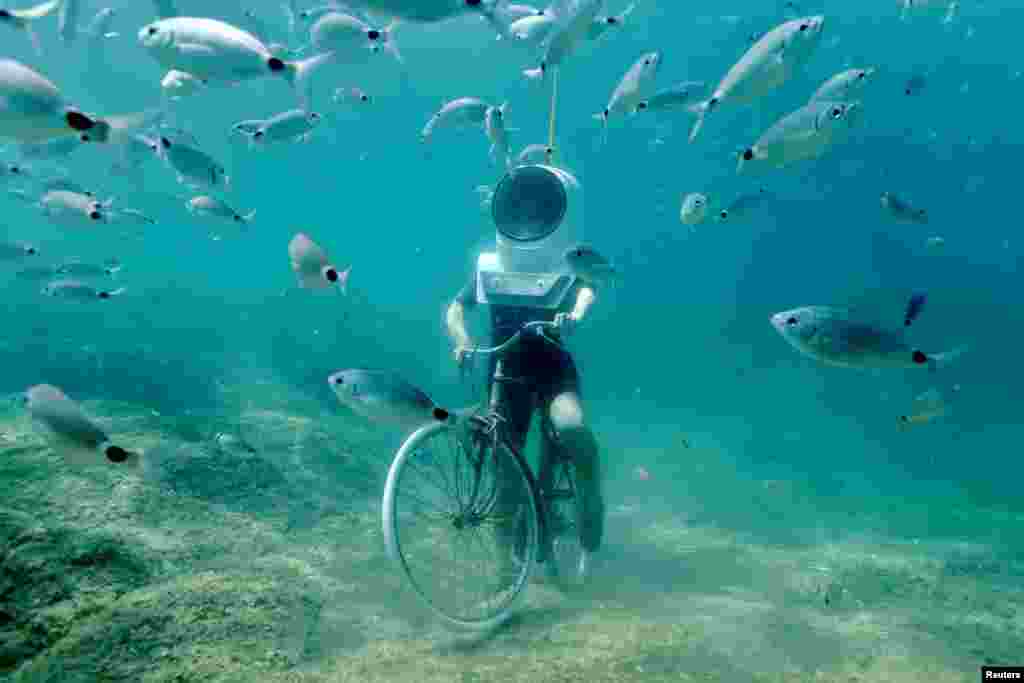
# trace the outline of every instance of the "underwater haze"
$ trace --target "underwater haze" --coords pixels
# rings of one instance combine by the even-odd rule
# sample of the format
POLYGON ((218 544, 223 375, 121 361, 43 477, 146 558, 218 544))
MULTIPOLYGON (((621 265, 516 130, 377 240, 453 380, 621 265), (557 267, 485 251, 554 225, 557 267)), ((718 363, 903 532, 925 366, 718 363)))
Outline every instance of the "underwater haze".
MULTIPOLYGON (((326 378, 349 367, 390 371, 453 411, 482 401, 483 362, 468 381, 453 359, 445 312, 496 235, 485 193, 506 174, 481 125, 439 127, 425 143, 420 132, 444 103, 464 96, 502 105, 513 157, 528 144, 548 144, 553 76, 531 81, 522 72, 540 65, 545 47, 506 36, 474 12, 431 23, 401 21, 387 29, 401 56, 367 49, 326 63, 296 90, 275 76, 207 86, 173 101, 160 86, 167 70, 138 41, 161 3, 138 0, 81 0, 78 37, 62 41, 55 13, 31 21, 42 54, 22 29, 0 23, 4 54, 53 80, 70 106, 103 115, 164 111, 141 135, 185 140, 222 163, 231 185, 210 191, 180 181, 162 149, 125 167, 121 146, 85 143, 64 159, 35 160, 16 139, 3 140, 0 161, 24 171, 3 176, 4 243, 36 246, 38 255, 0 258, 6 312, 0 348, 0 658, 0 680, 36 681, 975 681, 983 665, 1024 666, 1024 501, 1020 494, 1022 288, 1018 164, 1024 61, 1018 49, 1024 6, 1009 0, 934 1, 924 13, 893 0, 643 0, 597 40, 585 39, 558 68, 553 164, 572 173, 582 186, 571 207, 575 228, 618 272, 567 340, 579 370, 585 417, 600 446, 607 523, 588 587, 568 594, 539 579, 530 583, 511 620, 485 635, 452 632, 421 604, 383 543, 381 501, 388 469, 406 434, 354 412, 332 392, 326 378), (698 109, 736 63, 784 21, 823 14, 821 42, 802 63, 784 49, 774 56, 788 76, 749 100, 713 104, 695 141, 687 140, 698 115, 685 106, 595 120, 630 67, 647 51, 662 52, 652 92, 687 80, 706 83, 698 109), (776 122, 803 106, 824 81, 852 67, 876 69, 856 98, 861 117, 849 134, 808 159, 738 174, 738 161, 776 122), (807 306, 829 306, 870 329, 888 329, 906 341, 905 367, 834 365, 797 348, 769 322, 774 314, 807 306), (69 453, 17 399, 40 383, 59 387, 141 464, 122 468, 98 454, 69 453), (296 108, 305 85, 319 121, 306 140, 252 145, 231 127, 296 108), (310 236, 348 276, 345 290, 300 288, 287 251, 297 232, 310 236), (58 179, 109 204, 109 220, 59 220, 40 205, 58 179), (110 299, 79 300, 42 293, 60 263, 113 264, 120 269, 86 280, 110 299), (197 215, 185 203, 202 194, 217 196, 250 222, 197 215), (704 193, 711 209, 701 222, 681 221, 684 196, 704 193), (116 10, 108 38, 85 35, 87 20, 108 5, 116 10), (752 209, 721 221, 717 212, 749 193, 764 196, 752 209), (912 217, 880 199, 887 192, 928 215, 912 217), (919 316, 906 308, 914 295, 927 296, 919 316), (356 87, 370 98, 334 98, 356 87)), ((220 19, 310 58, 310 21, 299 18, 293 34, 278 0, 173 0, 179 15, 220 19)), ((467 316, 473 342, 488 345, 488 317, 480 308, 467 316)), ((623 13, 629 2, 607 0, 602 15, 623 13)), ((826 346, 845 333, 825 328, 826 346)), ((300 11, 329 3, 298 0, 300 11)))

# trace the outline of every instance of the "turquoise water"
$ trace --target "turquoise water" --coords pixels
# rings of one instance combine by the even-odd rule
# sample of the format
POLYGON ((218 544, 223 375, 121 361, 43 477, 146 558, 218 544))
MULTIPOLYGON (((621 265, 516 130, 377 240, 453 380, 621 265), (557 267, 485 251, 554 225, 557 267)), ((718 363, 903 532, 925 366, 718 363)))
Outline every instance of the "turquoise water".
MULTIPOLYGON (((564 671, 620 671, 618 680, 684 680, 701 675, 784 681, 859 668, 865 680, 974 680, 981 663, 1020 664, 1024 657, 1019 496, 1019 254, 1016 155, 1023 147, 1016 115, 1024 65, 1015 47, 1024 9, 1009 2, 963 2, 955 21, 944 25, 941 13, 904 22, 894 1, 816 3, 801 10, 827 17, 819 50, 789 82, 751 105, 716 111, 694 144, 686 140, 693 118, 684 111, 613 120, 605 146, 593 119, 626 69, 646 50, 664 51, 658 87, 690 79, 715 84, 757 36, 790 17, 780 2, 643 2, 624 27, 579 50, 559 72, 558 161, 581 179, 584 235, 622 270, 621 285, 603 291, 571 343, 581 371, 587 417, 603 447, 609 508, 608 569, 592 597, 526 606, 518 626, 469 652, 429 650, 443 662, 432 674, 395 664, 372 643, 441 639, 407 593, 395 598, 399 579, 367 525, 368 575, 394 573, 390 584, 365 583, 366 610, 379 609, 399 625, 377 631, 364 623, 348 641, 326 615, 303 625, 319 645, 290 667, 334 681, 328 662, 357 650, 368 654, 366 677, 388 680, 489 680, 562 623, 626 643, 622 625, 719 622, 639 672, 616 666, 572 669, 572 639, 534 671, 535 680, 574 680, 564 671), (968 344, 971 351, 940 372, 864 371, 827 367, 798 354, 767 323, 771 313, 809 304, 850 305, 896 327, 914 291, 928 292, 928 306, 910 333, 929 352, 968 344), (758 177, 736 176, 736 154, 835 73, 856 66, 879 68, 863 97, 865 116, 852 138, 820 159, 758 177), (715 555, 719 533, 759 566, 831 561, 849 591, 841 618, 899 612, 900 665, 865 664, 841 644, 854 642, 853 629, 803 620, 795 637, 788 629, 796 609, 821 609, 818 598, 777 596, 736 557, 715 555), (681 225, 681 197, 699 191, 720 202, 762 186, 776 198, 743 223, 681 225), (741 656, 743 617, 727 629, 699 596, 747 593, 778 597, 752 631, 750 657, 741 656), (875 571, 870 548, 898 548, 907 573, 970 578, 971 586, 917 591, 905 574, 875 571), (949 397, 949 415, 904 432, 896 427, 914 397, 934 386, 949 397), (894 222, 878 204, 883 191, 907 196, 931 215, 928 225, 894 222), (666 528, 698 530, 697 556, 681 555, 666 528), (603 601, 622 611, 613 626, 592 616, 603 601), (913 75, 925 75, 924 91, 908 98, 902 86, 913 75), (958 589, 974 597, 968 607, 947 597, 958 589), (932 235, 946 239, 941 251, 925 248, 932 235)), ((233 184, 225 196, 239 212, 258 211, 246 230, 218 229, 184 211, 185 191, 159 159, 148 160, 137 179, 112 177, 110 150, 87 145, 62 166, 70 177, 120 208, 140 209, 159 223, 59 227, 17 198, 6 199, 5 239, 32 241, 48 264, 70 258, 122 260, 117 300, 84 303, 44 297, 9 264, 0 264, 6 303, 0 393, 13 394, 41 381, 58 386, 111 426, 124 414, 160 418, 131 432, 154 449, 161 442, 197 443, 214 429, 241 424, 264 445, 288 440, 248 414, 264 410, 289 414, 328 443, 364 442, 371 475, 357 490, 372 506, 396 441, 345 412, 325 384, 328 374, 351 366, 394 370, 449 407, 476 400, 453 363, 442 317, 481 249, 493 243, 493 228, 474 188, 500 179, 481 131, 439 132, 426 155, 418 133, 443 101, 464 95, 508 103, 513 151, 546 140, 549 90, 519 74, 538 62, 530 51, 498 40, 482 21, 473 17, 395 29, 404 65, 382 54, 357 64, 329 65, 313 76, 313 109, 326 117, 308 143, 250 150, 229 128, 239 120, 269 117, 296 104, 286 83, 272 78, 200 93, 173 105, 170 118, 225 164, 233 184), (349 296, 297 290, 285 250, 297 231, 306 232, 351 272, 349 296), (368 106, 337 105, 329 97, 335 87, 360 87, 374 98, 368 106)), ((43 58, 18 34, 5 30, 5 53, 50 77, 81 109, 103 113, 138 111, 159 105, 162 71, 134 40, 138 29, 154 17, 149 3, 119 1, 114 29, 124 34, 91 57, 83 37, 69 47, 59 42, 52 17, 39 21, 43 58)), ((287 479, 301 469, 327 498, 349 475, 314 445, 288 459, 263 449, 287 479)), ((319 527, 339 556, 350 541, 316 513, 283 530, 267 554, 300 554, 313 545, 301 535, 319 527)), ((282 23, 276 2, 177 2, 181 12, 242 23, 242 8, 282 23)), ((45 524, 73 524, 74 510, 66 500, 45 524)), ((87 497, 103 498, 102 475, 82 480, 87 497)), ((34 516, 30 500, 11 494, 9 507, 34 516)), ((259 505, 241 502, 234 509, 261 523, 259 505)), ((32 468, 5 474, 14 491, 32 468)), ((45 468, 58 490, 71 473, 45 468)), ((43 178, 59 170, 29 163, 43 178)), ((358 507, 350 493, 333 507, 358 507)), ((484 316, 470 320, 482 340, 484 316)), ((898 655, 875 649, 875 663, 898 655)))

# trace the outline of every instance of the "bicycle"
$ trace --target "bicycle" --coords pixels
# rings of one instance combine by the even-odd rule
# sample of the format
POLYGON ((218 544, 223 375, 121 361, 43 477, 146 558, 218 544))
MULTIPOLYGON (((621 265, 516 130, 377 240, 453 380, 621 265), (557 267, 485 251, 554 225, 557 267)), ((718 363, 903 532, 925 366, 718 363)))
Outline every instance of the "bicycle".
POLYGON ((561 343, 545 332, 557 326, 545 320, 526 323, 515 335, 497 347, 469 349, 469 357, 497 355, 486 412, 430 423, 415 430, 398 449, 387 476, 383 502, 383 529, 388 553, 401 569, 419 599, 450 626, 486 631, 509 619, 529 580, 535 564, 544 563, 557 586, 567 592, 585 584, 590 562, 588 552, 580 546, 575 471, 571 458, 560 452, 538 479, 508 436, 504 414, 505 384, 519 379, 504 375, 502 355, 531 333, 561 347, 561 343), (482 576, 479 589, 471 584, 475 572, 482 576), (443 537, 446 531, 453 532, 451 543, 443 537))

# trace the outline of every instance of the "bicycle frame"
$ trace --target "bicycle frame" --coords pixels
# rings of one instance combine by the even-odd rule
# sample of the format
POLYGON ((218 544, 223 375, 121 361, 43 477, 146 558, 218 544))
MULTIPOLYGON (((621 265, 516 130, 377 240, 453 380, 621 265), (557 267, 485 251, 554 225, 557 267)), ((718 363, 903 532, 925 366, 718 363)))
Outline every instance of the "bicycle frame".
MULTIPOLYGON (((524 473, 529 485, 534 492, 534 499, 536 508, 540 546, 538 552, 538 561, 544 562, 550 553, 552 540, 549 533, 549 521, 546 500, 547 492, 541 490, 538 479, 521 451, 507 433, 506 417, 503 411, 506 398, 505 385, 510 382, 520 381, 520 378, 507 376, 504 372, 504 359, 499 356, 496 361, 491 379, 488 413, 485 419, 491 423, 491 432, 492 446, 496 447, 499 440, 508 448, 524 473)), ((504 343, 493 349, 478 350, 477 353, 492 353, 499 354, 511 347, 521 338, 523 331, 531 327, 541 330, 553 324, 539 321, 525 324, 523 329, 504 343)), ((564 463, 560 460, 551 464, 552 468, 564 463)), ((497 449, 492 448, 492 454, 497 449)), ((545 429, 549 428, 545 422, 545 429)))

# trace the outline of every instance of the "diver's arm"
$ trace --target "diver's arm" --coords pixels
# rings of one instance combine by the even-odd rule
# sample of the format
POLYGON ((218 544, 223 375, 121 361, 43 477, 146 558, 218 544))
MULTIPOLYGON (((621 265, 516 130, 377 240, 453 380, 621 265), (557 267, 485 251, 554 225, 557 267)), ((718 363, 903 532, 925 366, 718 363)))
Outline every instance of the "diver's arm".
POLYGON ((455 344, 457 355, 460 350, 470 347, 471 341, 465 323, 464 307, 462 303, 457 300, 452 302, 448 308, 446 315, 446 323, 449 335, 455 344))
POLYGON ((584 317, 596 299, 596 292, 591 286, 583 285, 579 290, 574 308, 570 315, 575 322, 580 322, 584 317))
POLYGON ((596 299, 596 292, 593 287, 586 285, 582 285, 578 292, 575 304, 573 310, 569 313, 558 313, 555 317, 554 321, 561 333, 566 335, 571 333, 579 322, 583 319, 590 307, 596 299))

